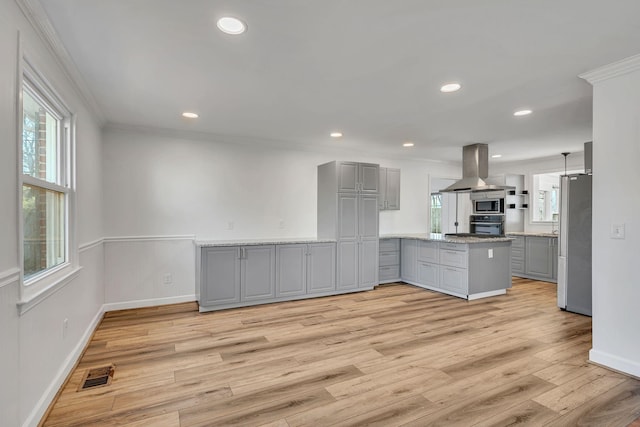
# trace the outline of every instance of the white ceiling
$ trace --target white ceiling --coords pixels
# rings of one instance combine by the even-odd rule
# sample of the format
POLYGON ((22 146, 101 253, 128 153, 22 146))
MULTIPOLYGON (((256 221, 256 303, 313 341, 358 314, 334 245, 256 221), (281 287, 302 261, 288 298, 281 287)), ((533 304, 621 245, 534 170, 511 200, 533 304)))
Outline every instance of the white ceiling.
POLYGON ((305 146, 339 146, 387 155, 459 161, 463 144, 489 142, 490 154, 503 154, 501 161, 525 159, 581 150, 582 143, 591 139, 591 86, 576 76, 591 69, 640 53, 640 0, 209 0, 40 0, 59 36, 102 111, 108 123, 206 133, 305 146), (248 32, 239 36, 224 35, 215 26, 217 18, 227 14, 242 18, 248 25, 248 32), (460 81, 463 90, 452 94, 440 94, 439 87, 448 81, 460 81), (511 113, 525 106, 535 111, 532 115, 516 119, 511 113), (192 122, 180 116, 184 110, 199 112, 200 118, 192 122), (327 136, 334 129, 345 133, 339 141, 327 136), (400 146, 405 140, 416 143, 410 150, 400 146))

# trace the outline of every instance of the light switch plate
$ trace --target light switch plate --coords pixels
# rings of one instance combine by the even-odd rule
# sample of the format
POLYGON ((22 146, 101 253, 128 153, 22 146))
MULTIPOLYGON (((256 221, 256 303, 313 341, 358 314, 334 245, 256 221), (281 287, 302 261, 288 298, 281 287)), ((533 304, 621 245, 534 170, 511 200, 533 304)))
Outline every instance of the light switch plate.
POLYGON ((611 224, 610 238, 615 239, 625 239, 625 224, 611 224))
POLYGON ((488 250, 488 258, 493 258, 493 249, 491 248, 489 249, 488 250))

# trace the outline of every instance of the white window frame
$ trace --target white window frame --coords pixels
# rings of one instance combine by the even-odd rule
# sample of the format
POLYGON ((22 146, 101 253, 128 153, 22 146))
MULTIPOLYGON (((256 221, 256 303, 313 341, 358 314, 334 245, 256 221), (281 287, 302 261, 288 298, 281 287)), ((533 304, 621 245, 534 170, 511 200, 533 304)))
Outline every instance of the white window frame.
POLYGON ((18 63, 17 99, 18 193, 18 249, 20 268, 20 299, 18 306, 21 315, 67 284, 76 277, 80 269, 78 263, 78 250, 76 240, 76 191, 75 158, 76 117, 52 86, 33 65, 23 53, 19 44, 20 59, 18 63), (43 189, 61 192, 65 195, 64 237, 65 241, 65 261, 55 266, 25 278, 24 271, 24 243, 23 184, 31 184, 43 189), (52 109, 51 113, 59 119, 59 124, 58 183, 52 183, 23 174, 23 91, 26 84, 39 101, 52 109))

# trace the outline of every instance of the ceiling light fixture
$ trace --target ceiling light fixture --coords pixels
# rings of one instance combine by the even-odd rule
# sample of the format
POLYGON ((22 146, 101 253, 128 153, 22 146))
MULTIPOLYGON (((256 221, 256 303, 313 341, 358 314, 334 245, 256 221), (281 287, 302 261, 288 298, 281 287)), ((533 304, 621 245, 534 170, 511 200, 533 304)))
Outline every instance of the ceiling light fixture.
POLYGON ((526 109, 522 110, 519 110, 513 113, 514 116, 524 116, 528 115, 532 113, 532 110, 526 109))
POLYGON ((412 142, 405 142, 404 144, 403 142, 403 147, 413 147, 414 145, 414 143, 412 142))
POLYGON ((332 138, 339 138, 343 136, 344 135, 340 132, 334 132, 330 133, 330 135, 332 138))
POLYGON ((458 91, 460 88, 461 90, 461 85, 458 83, 450 83, 443 85, 440 89, 440 91, 446 93, 458 91))
POLYGON ((234 35, 239 35, 245 32, 247 28, 246 24, 238 18, 230 17, 221 17, 217 22, 217 27, 223 32, 227 34, 234 35))
POLYGON ((500 154, 495 154, 490 157, 494 158, 500 158, 503 156, 500 154))
POLYGON ((182 116, 186 118, 193 119, 197 118, 200 116, 196 113, 190 112, 185 112, 181 114, 183 115, 182 116))

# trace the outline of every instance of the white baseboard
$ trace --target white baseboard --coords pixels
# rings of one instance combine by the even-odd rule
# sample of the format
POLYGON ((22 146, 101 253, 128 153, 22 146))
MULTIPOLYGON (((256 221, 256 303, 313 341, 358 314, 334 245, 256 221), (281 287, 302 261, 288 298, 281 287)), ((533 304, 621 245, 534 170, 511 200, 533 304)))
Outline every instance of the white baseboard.
POLYGON ((160 298, 120 302, 116 303, 107 303, 102 306, 105 312, 128 309, 148 307, 155 306, 172 304, 197 301, 195 294, 190 294, 188 295, 176 296, 172 297, 160 298))
POLYGON ((640 362, 627 359, 594 349, 591 349, 589 353, 589 360, 594 363, 619 372, 631 375, 637 378, 640 378, 640 362))
POLYGON ((98 311, 88 326, 80 340, 72 351, 67 357, 58 372, 37 403, 23 424, 23 427, 36 427, 45 413, 76 364, 102 318, 104 313, 104 305, 98 311))

